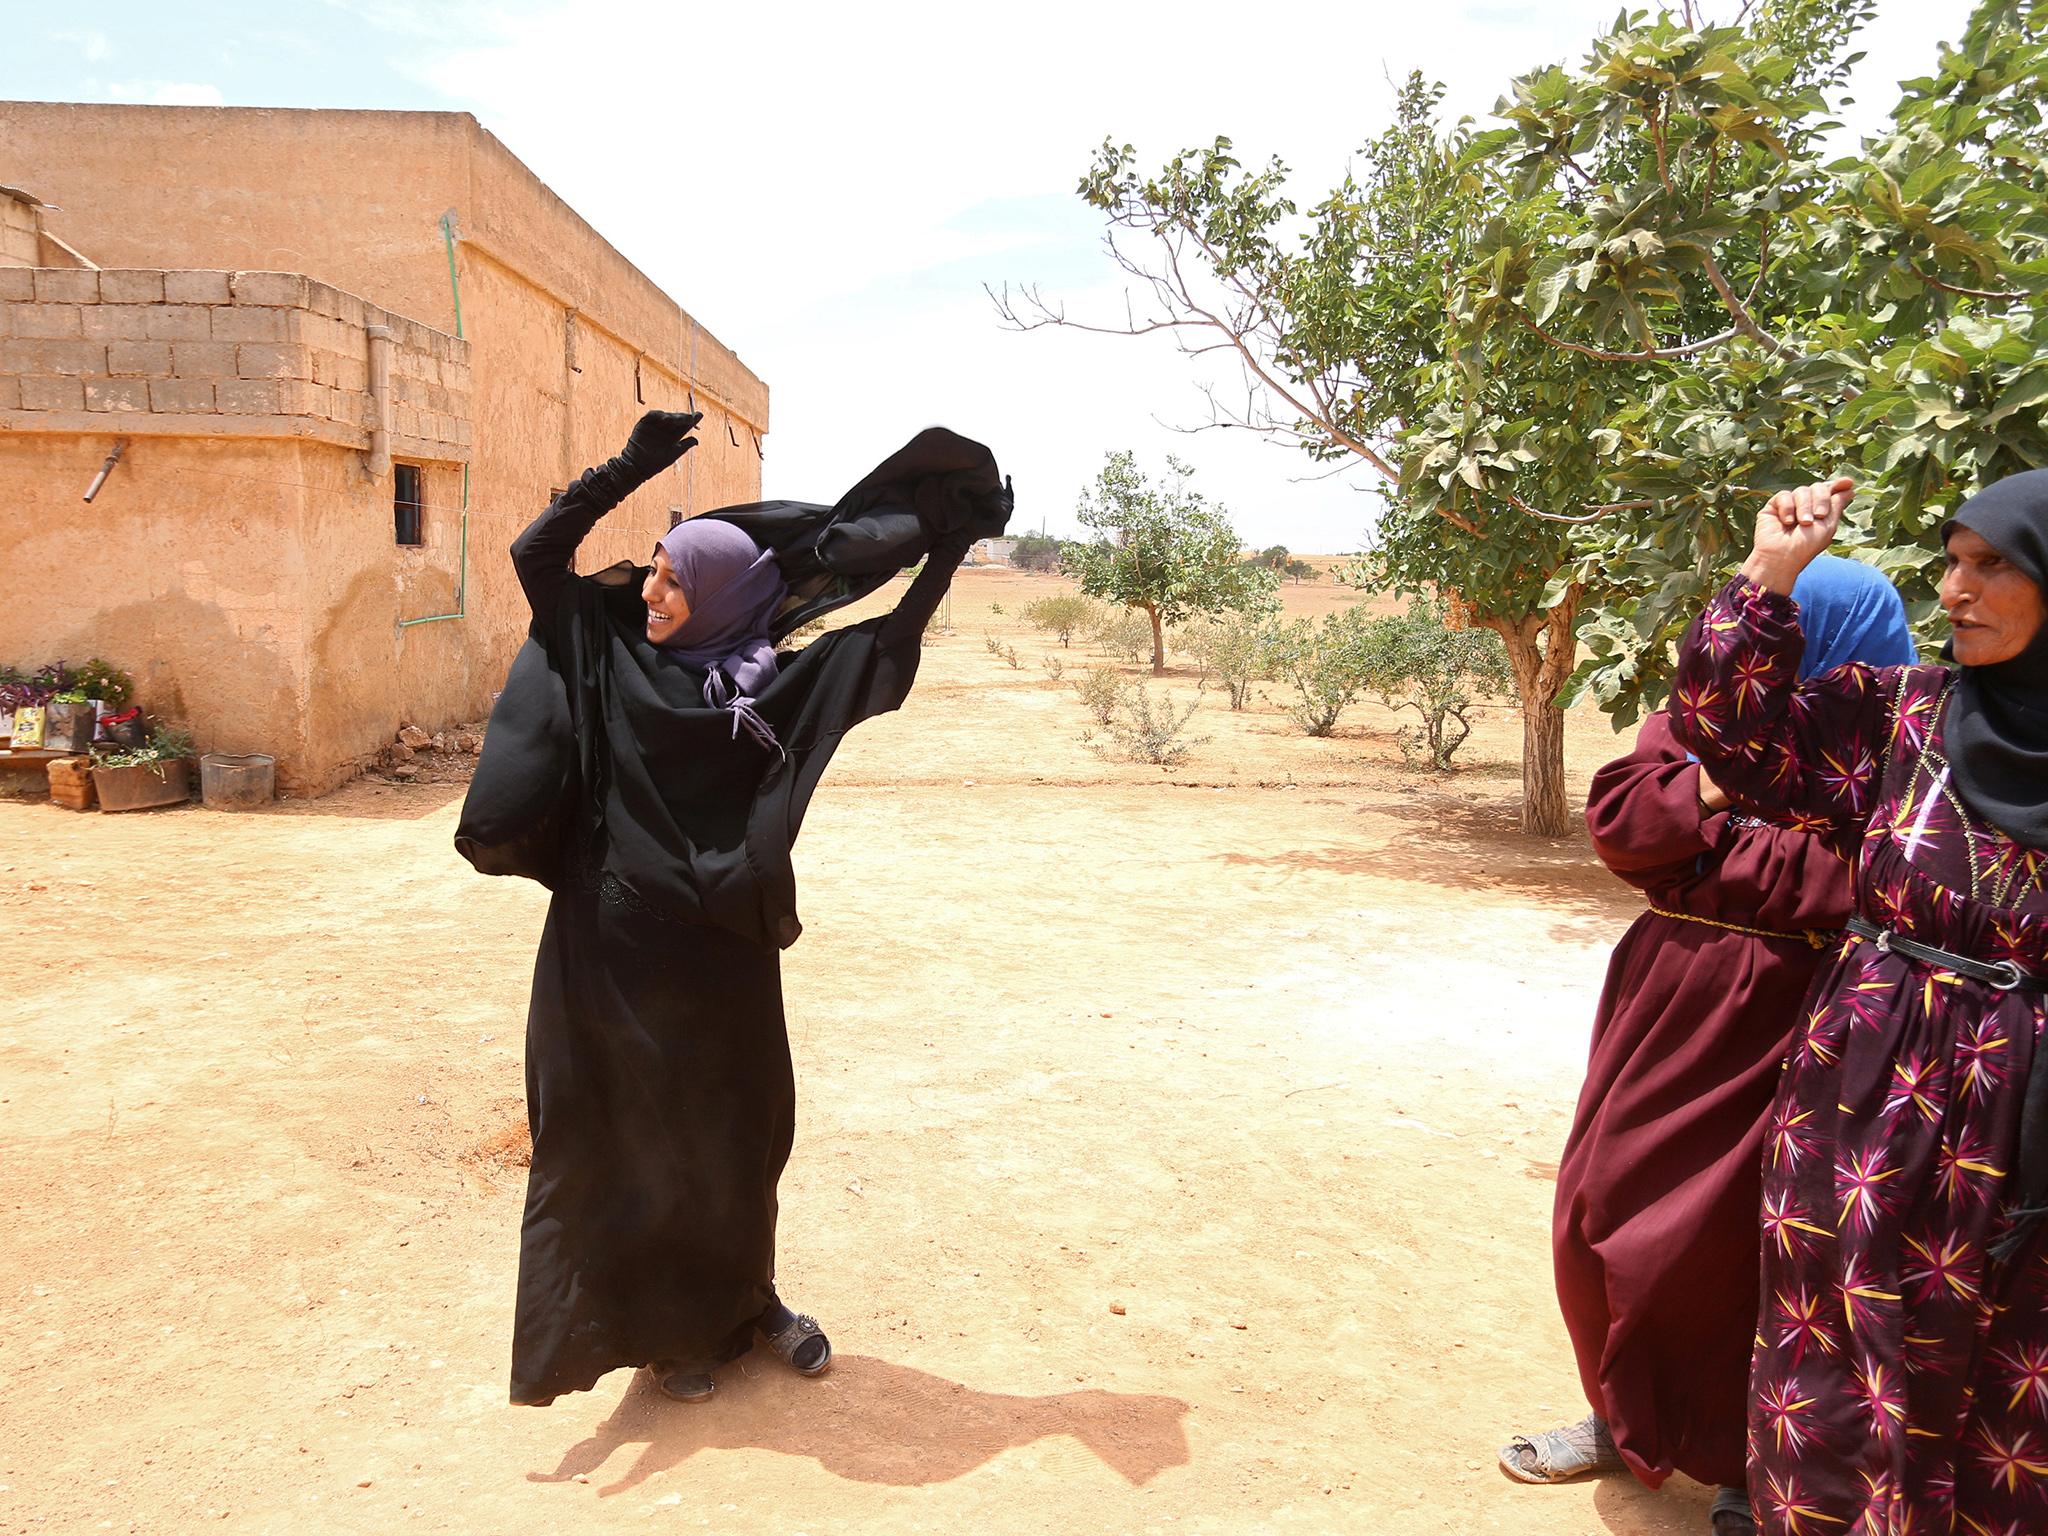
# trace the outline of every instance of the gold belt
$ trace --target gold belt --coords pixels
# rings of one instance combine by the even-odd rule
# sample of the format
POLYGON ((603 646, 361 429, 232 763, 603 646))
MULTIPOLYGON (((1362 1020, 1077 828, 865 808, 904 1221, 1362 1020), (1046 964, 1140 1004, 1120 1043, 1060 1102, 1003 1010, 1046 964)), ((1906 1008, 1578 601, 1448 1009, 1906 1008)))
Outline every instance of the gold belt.
POLYGON ((1801 940, 1817 951, 1824 949, 1839 936, 1839 932, 1809 929, 1793 932, 1766 929, 1726 922, 1693 914, 1665 909, 1652 902, 1648 905, 1650 911, 1664 917, 1697 924, 1754 937, 1780 939, 1801 940))

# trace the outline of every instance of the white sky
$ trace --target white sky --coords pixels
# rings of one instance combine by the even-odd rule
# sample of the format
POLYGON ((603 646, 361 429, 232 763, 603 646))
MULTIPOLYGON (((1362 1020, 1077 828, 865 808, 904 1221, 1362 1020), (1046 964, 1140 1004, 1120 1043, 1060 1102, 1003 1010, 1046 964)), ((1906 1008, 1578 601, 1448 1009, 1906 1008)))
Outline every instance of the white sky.
MULTIPOLYGON (((1073 3, 682 6, 645 0, 503 5, 350 0, 263 6, 207 0, 188 8, 121 0, 95 9, 91 30, 49 31, 0 70, 0 93, 90 99, 469 109, 614 243, 771 383, 766 493, 829 500, 917 428, 937 421, 988 442, 1019 485, 1018 524, 1073 531, 1073 504, 1108 450, 1130 447, 1155 468, 1170 451, 1196 463, 1201 487, 1227 504, 1247 542, 1326 552, 1355 547, 1371 509, 1364 474, 1310 483, 1306 456, 1235 433, 1180 434, 1168 429, 1207 417, 1188 364, 1165 338, 1134 340, 1001 330, 980 284, 1036 281, 1077 313, 1121 310, 1116 274, 1099 250, 1102 221, 1073 194, 1093 147, 1109 136, 1136 145, 1147 164, 1225 132, 1249 163, 1278 152, 1293 167, 1304 206, 1332 184, 1350 150, 1384 124, 1392 77, 1417 66, 1447 82, 1450 113, 1484 115, 1515 73, 1577 55, 1616 14, 1617 0, 1300 3, 1270 12, 1251 5, 1073 3)), ((1960 33, 1965 0, 1885 0, 1858 77, 1873 121, 1895 96, 1888 83, 1932 67, 1935 39, 1960 33)))

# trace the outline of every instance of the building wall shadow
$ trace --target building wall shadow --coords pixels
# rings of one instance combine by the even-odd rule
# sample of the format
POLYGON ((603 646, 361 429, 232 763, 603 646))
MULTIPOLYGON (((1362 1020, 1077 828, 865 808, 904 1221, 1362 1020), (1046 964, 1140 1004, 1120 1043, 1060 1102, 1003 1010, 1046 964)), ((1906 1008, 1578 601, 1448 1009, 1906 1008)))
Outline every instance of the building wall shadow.
POLYGON ((1053 1435, 1071 1435, 1128 1482, 1139 1486, 1190 1459, 1183 1418, 1190 1406, 1176 1398, 1088 1389, 1037 1397, 980 1391, 939 1376, 870 1357, 841 1355, 826 1375, 811 1381, 754 1357, 718 1372, 718 1394, 706 1404, 671 1403, 639 1371, 614 1411, 590 1436, 568 1449, 552 1472, 528 1474, 535 1483, 590 1479, 622 1453, 633 1459, 597 1490, 604 1497, 624 1492, 708 1449, 759 1449, 813 1459, 824 1469, 847 1480, 907 1487, 940 1483, 963 1476, 1005 1452, 1053 1435))

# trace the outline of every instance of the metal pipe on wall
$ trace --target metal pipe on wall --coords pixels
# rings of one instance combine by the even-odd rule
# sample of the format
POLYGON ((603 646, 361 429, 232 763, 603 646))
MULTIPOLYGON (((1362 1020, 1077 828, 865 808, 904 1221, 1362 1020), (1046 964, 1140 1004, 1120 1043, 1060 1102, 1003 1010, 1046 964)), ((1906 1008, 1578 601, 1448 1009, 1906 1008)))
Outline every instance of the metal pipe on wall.
MULTIPOLYGON (((466 461, 462 466, 462 483, 457 585, 455 605, 452 610, 399 621, 398 630, 420 625, 464 619, 466 614, 468 520, 471 464, 466 461)), ((451 208, 441 217, 440 228, 446 244, 455 322, 455 337, 464 338, 460 287, 455 249, 457 231, 455 210, 451 208)))
POLYGON ((83 494, 83 501, 89 504, 93 502, 129 445, 129 440, 125 437, 117 439, 111 451, 83 494))
POLYGON ((390 391, 391 346, 394 338, 392 328, 381 325, 366 326, 369 343, 369 390, 373 411, 370 454, 368 469, 372 477, 380 481, 392 473, 391 445, 392 407, 390 391))

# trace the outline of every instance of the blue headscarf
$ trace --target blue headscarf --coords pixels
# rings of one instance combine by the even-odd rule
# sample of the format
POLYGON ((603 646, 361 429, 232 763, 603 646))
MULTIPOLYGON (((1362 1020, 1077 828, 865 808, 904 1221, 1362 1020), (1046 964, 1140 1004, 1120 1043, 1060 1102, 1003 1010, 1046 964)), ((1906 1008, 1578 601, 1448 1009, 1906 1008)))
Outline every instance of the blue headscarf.
POLYGON ((1840 556, 1822 555, 1813 560, 1796 580, 1792 595, 1799 608, 1806 644, 1797 675, 1804 682, 1852 661, 1878 666, 1912 665, 1919 660, 1902 601, 1892 583, 1874 567, 1840 556))

